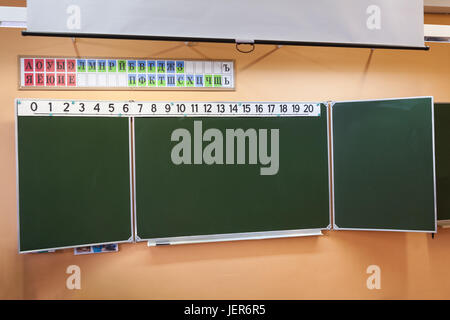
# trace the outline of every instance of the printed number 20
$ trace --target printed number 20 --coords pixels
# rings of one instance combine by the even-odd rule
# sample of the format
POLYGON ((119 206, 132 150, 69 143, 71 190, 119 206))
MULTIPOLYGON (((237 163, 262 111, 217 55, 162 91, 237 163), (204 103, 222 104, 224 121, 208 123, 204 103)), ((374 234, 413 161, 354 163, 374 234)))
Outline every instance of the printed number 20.
POLYGON ((310 112, 308 113, 312 113, 314 109, 313 105, 309 104, 310 105, 304 105, 304 112, 306 113, 310 112))

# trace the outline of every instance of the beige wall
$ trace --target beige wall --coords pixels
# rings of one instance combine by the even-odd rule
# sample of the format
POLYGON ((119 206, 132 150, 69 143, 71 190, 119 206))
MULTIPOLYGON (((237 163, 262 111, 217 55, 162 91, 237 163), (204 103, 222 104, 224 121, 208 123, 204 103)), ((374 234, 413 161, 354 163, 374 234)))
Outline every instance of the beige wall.
MULTIPOLYGON (((14 98, 90 99, 181 100, 294 100, 362 99, 433 95, 436 101, 450 101, 450 44, 431 44, 431 51, 407 51, 375 50, 372 55, 369 49, 294 47, 257 46, 253 54, 239 54, 231 44, 199 44, 188 46, 182 43, 164 42, 78 39, 75 46, 69 38, 54 38, 21 37, 19 30, 0 29, 0 152, 0 298, 160 298, 314 299, 379 298, 450 298, 450 231, 440 229, 434 240, 427 234, 413 233, 328 231, 324 236, 299 238, 247 241, 148 248, 145 243, 121 245, 119 253, 75 256, 70 249, 52 254, 17 254, 16 192, 14 130, 14 98), (18 91, 17 55, 118 56, 139 56, 143 57, 235 59, 237 68, 237 90, 233 92, 141 92, 113 91, 109 92, 81 91, 18 91), (66 267, 72 264, 80 265, 82 273, 82 289, 77 291, 66 290, 66 267), (372 264, 380 265, 382 272, 382 289, 374 292, 366 288, 366 267, 372 264)), ((450 16, 439 17, 439 23, 450 23, 450 16)))

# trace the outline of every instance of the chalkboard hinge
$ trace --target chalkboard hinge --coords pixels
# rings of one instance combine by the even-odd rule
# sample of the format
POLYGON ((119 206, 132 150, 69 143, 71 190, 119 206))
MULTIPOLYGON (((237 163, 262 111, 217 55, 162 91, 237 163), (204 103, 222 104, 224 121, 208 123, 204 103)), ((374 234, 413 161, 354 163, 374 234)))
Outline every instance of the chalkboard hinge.
POLYGON ((142 240, 137 234, 135 237, 136 242, 137 241, 142 241, 142 240))
POLYGON ((333 229, 335 230, 339 230, 340 229, 339 226, 334 223, 333 224, 333 229))
POLYGON ((332 227, 331 222, 326 228, 327 230, 331 230, 332 227))

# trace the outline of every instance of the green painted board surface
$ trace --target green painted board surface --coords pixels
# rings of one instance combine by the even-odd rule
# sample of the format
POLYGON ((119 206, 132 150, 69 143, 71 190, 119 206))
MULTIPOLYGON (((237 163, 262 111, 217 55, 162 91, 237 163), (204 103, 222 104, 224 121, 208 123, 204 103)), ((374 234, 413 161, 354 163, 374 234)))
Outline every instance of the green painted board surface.
POLYGON ((450 103, 435 103, 435 140, 436 162, 436 176, 437 198, 437 208, 438 220, 450 220, 450 103))
MULTIPOLYGON (((135 118, 136 210, 137 236, 141 239, 148 239, 190 236, 304 229, 326 229, 330 223, 327 127, 327 116, 326 107, 322 104, 320 117, 303 117, 219 118, 135 118), (212 128, 218 129, 223 135, 225 145, 226 129, 279 129, 279 168, 277 173, 272 175, 261 175, 260 168, 265 166, 259 164, 249 164, 249 157, 247 153, 245 164, 173 164, 171 155, 172 149, 179 142, 171 140, 172 132, 179 128, 187 129, 194 141, 194 125, 195 121, 201 121, 202 132, 212 128)), ((192 142, 191 151, 192 162, 194 157, 194 142, 192 142)), ((201 144, 204 148, 211 142, 201 144)), ((227 153, 224 147, 223 160, 227 153)), ((248 152, 248 140, 245 147, 248 152)))
POLYGON ((387 100, 345 102, 337 103, 332 107, 334 174, 334 223, 340 229, 358 229, 420 231, 435 231, 436 226, 435 209, 435 195, 433 147, 433 113, 432 98, 412 98, 387 100))
POLYGON ((18 117, 17 121, 19 200, 19 232, 21 252, 113 242, 127 241, 131 236, 130 173, 129 160, 129 118, 73 117, 18 117))

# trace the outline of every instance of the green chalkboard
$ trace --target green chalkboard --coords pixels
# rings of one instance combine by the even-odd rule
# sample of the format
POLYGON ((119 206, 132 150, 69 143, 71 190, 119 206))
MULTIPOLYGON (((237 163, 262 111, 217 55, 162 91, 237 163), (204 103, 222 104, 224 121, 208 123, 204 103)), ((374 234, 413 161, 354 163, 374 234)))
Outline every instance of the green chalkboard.
POLYGON ((332 106, 334 185, 334 223, 336 229, 356 229, 435 232, 436 228, 436 214, 434 168, 433 113, 432 97, 368 101, 340 102, 332 106))
POLYGON ((17 123, 19 217, 19 252, 26 252, 114 242, 130 241, 132 237, 130 192, 129 119, 125 118, 29 116, 18 116, 17 123))
POLYGON ((450 222, 450 146, 450 103, 435 103, 435 140, 436 162, 436 177, 437 199, 437 215, 438 219, 441 223, 446 222, 446 223, 450 222))
MULTIPOLYGON (((175 237, 204 236, 213 235, 307 229, 325 229, 330 225, 327 120, 326 105, 321 105, 321 116, 316 117, 204 118, 135 118, 136 226, 138 240, 169 239, 175 237), (245 131, 255 129, 258 144, 253 151, 258 155, 255 165, 251 163, 251 138, 245 141, 245 164, 236 164, 239 153, 237 139, 234 148, 225 148, 228 141, 227 130, 235 130, 239 128, 245 131), (178 128, 184 133, 189 132, 191 144, 183 163, 179 164, 172 157, 174 149, 183 139, 170 139, 178 128), (205 164, 205 154, 218 155, 207 151, 208 145, 223 138, 223 147, 215 149, 219 154, 212 164, 205 164), (274 135, 273 130, 278 130, 279 138, 278 167, 275 171, 275 143, 271 140, 274 135), (261 165, 260 151, 273 157, 270 165, 261 165), (215 133, 214 138, 201 142, 202 133, 207 137, 207 132, 215 133), (203 150, 203 157, 197 150, 197 161, 203 164, 195 164, 196 147, 203 150), (272 171, 262 175, 262 167, 272 167, 272 171), (261 133, 266 131, 268 143, 264 144, 261 133), (230 155, 230 150, 234 150, 234 157, 230 155), (228 155, 231 164, 226 164, 228 155), (266 145, 270 152, 264 152, 266 145)), ((186 155, 182 152, 176 154, 186 155)))

